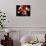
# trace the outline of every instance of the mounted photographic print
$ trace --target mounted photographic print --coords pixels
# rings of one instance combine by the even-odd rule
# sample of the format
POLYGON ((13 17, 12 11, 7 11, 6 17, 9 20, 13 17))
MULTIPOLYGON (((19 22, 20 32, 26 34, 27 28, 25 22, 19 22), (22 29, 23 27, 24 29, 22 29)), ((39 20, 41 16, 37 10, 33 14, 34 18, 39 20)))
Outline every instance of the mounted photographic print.
POLYGON ((31 11, 30 10, 30 5, 16 5, 16 16, 30 16, 31 11))

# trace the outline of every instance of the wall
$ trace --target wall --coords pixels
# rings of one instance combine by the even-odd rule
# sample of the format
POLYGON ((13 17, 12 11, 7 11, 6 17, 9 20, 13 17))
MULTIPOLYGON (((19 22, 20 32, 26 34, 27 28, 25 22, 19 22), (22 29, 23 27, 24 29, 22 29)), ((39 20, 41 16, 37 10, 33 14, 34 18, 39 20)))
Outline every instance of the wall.
POLYGON ((25 1, 21 0, 0 0, 0 8, 1 10, 6 12, 7 17, 8 21, 6 24, 7 27, 46 27, 46 6, 45 3, 46 5, 46 0, 42 1, 44 0, 23 0, 25 1), (29 17, 17 17, 16 14, 16 5, 18 5, 19 3, 20 5, 23 4, 30 4, 31 6, 31 16, 29 17), (23 3, 22 4, 22 2, 23 2, 23 3))
MULTIPOLYGON (((29 32, 30 33, 31 31, 46 31, 46 5, 45 4, 46 4, 46 0, 24 0, 24 1, 23 0, 0 0, 0 8, 3 11, 6 12, 6 15, 7 15, 7 20, 9 21, 5 23, 5 26, 8 27, 8 30, 10 28, 12 31, 14 30, 14 31, 20 31, 20 37, 21 37, 21 35, 24 35, 26 33, 27 34, 29 32), (17 4, 30 4, 31 5, 31 16, 30 17, 18 17, 16 16, 16 6, 17 4), (23 32, 24 31, 24 32, 23 32), (25 31, 26 31, 26 32, 25 31), (24 32, 25 32, 25 33, 24 32)), ((18 35, 16 34, 16 37, 18 38, 18 35)), ((46 32, 45 33, 46 33, 46 32)), ((18 40, 18 39, 17 39, 18 40)))

